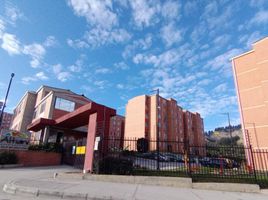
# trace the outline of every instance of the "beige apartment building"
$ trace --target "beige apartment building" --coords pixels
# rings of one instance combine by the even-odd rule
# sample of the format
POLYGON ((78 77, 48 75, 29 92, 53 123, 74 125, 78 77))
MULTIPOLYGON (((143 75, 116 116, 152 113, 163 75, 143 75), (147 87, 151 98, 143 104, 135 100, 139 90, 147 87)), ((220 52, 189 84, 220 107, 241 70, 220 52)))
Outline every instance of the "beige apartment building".
MULTIPOLYGON (((77 94, 69 90, 47 86, 42 86, 35 92, 26 92, 22 99, 18 104, 14 111, 14 119, 11 126, 11 130, 16 130, 22 132, 27 132, 27 126, 37 123, 42 119, 52 119, 54 120, 79 108, 93 101, 82 95, 77 94)), ((73 130, 62 130, 58 128, 46 126, 41 128, 41 130, 36 132, 31 131, 31 142, 34 143, 46 142, 57 143, 61 143, 64 141, 73 141, 84 138, 86 137, 87 129, 89 129, 85 126, 77 128, 73 130)), ((110 131, 111 137, 117 137, 122 138, 124 134, 124 117, 117 115, 112 117, 111 118, 110 127, 110 131)))
POLYGON ((257 149, 268 149, 268 37, 267 37, 254 43, 252 50, 249 51, 241 55, 237 56, 232 59, 233 70, 239 105, 241 121, 244 134, 244 139, 245 145, 248 145, 247 142, 249 140, 253 147, 257 149))
POLYGON ((27 127, 32 121, 34 111, 34 107, 36 102, 36 92, 31 91, 27 91, 23 97, 21 99, 14 110, 13 119, 10 128, 12 130, 16 130, 23 133, 27 133, 30 134, 28 130, 27 131, 27 127))
MULTIPOLYGON (((90 102, 90 100, 84 96, 76 94, 72 91, 63 89, 46 86, 42 86, 35 92, 26 92, 26 93, 15 108, 13 121, 11 127, 12 130, 16 130, 22 132, 28 132, 27 126, 41 118, 50 119, 55 119, 67 113, 71 112, 80 107, 90 102)), ((55 130, 49 130, 49 127, 43 127, 45 128, 38 132, 31 132, 31 141, 36 142, 54 142, 61 139, 62 133, 55 130)))
MULTIPOLYGON (((133 98, 128 101, 126 108, 125 136, 125 138, 144 138, 156 141, 157 139, 157 129, 159 134, 159 141, 164 141, 160 143, 160 149, 164 150, 173 151, 177 151, 182 152, 183 150, 185 140, 191 139, 192 140, 191 144, 202 145, 200 141, 204 141, 203 121, 198 113, 192 113, 188 111, 184 111, 179 105, 178 107, 176 100, 172 99, 166 99, 160 96, 157 103, 157 95, 148 96, 146 95, 142 95, 133 98)), ((150 142, 150 149, 156 149, 156 144, 150 142)))

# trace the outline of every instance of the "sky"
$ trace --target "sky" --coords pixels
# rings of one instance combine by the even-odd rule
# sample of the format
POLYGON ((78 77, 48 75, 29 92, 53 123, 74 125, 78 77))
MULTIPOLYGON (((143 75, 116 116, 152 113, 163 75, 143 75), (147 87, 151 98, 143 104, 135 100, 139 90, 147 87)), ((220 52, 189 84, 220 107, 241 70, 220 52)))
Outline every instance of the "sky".
POLYGON ((49 0, 45 1, 27 0, 0 0, 0 100, 4 99, 11 72, 15 73, 7 104, 6 111, 12 112, 14 108, 27 90, 36 90, 42 85, 46 85, 69 89, 79 94, 83 94, 97 102, 115 108, 119 114, 124 115, 127 101, 136 96, 146 94, 153 94, 152 90, 159 88, 161 97, 176 99, 180 106, 193 112, 199 112, 204 119, 205 130, 211 130, 219 126, 227 126, 227 116, 221 113, 230 113, 231 121, 233 125, 240 123, 237 99, 232 72, 231 58, 251 49, 252 43, 268 35, 268 0, 154 0, 66 0, 59 1, 49 0))

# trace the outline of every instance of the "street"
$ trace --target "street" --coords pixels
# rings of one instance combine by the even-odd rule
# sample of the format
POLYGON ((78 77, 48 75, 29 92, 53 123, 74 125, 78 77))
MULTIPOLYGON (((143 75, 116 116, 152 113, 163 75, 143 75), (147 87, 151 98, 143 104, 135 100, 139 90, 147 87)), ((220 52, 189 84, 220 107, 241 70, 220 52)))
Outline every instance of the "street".
MULTIPOLYGON (((268 199, 268 194, 256 193, 229 192, 210 190, 206 190, 187 188, 181 188, 149 185, 120 183, 101 181, 94 181, 78 179, 53 179, 54 172, 74 172, 78 170, 65 166, 58 166, 56 167, 44 167, 28 168, 6 169, 0 170, 0 200, 34 200, 32 199, 54 200, 60 198, 52 198, 20 196, 11 195, 3 193, 2 189, 5 183, 16 180, 16 184, 22 185, 26 187, 37 187, 43 189, 70 192, 87 193, 89 197, 101 199, 109 198, 110 199, 126 199, 147 200, 151 199, 158 200, 175 200, 179 199, 188 200, 234 200, 249 200, 253 199, 260 200, 264 200, 268 199)), ((75 197, 71 199, 77 199, 75 197)))

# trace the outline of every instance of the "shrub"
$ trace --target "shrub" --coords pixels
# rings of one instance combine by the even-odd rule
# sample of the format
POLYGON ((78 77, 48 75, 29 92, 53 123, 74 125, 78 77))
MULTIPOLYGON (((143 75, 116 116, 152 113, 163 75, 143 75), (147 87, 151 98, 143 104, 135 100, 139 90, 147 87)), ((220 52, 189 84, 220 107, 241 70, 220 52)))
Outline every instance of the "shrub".
POLYGON ((5 151, 1 153, 0 154, 0 164, 17 164, 18 160, 17 155, 13 152, 9 152, 5 151))
POLYGON ((148 152, 149 148, 149 143, 147 139, 145 138, 139 138, 137 141, 137 151, 141 153, 145 153, 148 152))
POLYGON ((62 152, 62 146, 61 144, 53 143, 48 143, 46 144, 30 145, 28 148, 28 150, 37 151, 55 152, 60 153, 62 152))
POLYGON ((100 161, 99 166, 99 173, 106 174, 112 174, 127 175, 132 174, 133 170, 133 162, 130 160, 124 158, 114 157, 107 157, 100 161))

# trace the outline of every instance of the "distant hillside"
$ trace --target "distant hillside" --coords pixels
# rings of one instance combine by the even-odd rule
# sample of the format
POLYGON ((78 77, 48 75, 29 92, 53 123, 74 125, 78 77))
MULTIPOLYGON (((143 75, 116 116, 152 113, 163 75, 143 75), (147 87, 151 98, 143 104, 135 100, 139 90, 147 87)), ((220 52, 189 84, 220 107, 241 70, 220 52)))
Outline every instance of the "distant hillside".
POLYGON ((223 127, 215 128, 215 130, 206 132, 206 140, 208 144, 224 145, 228 145, 233 144, 239 145, 243 144, 243 136, 241 128, 241 125, 236 125, 238 126, 231 126, 231 131, 233 140, 231 140, 229 131, 229 127, 223 127))

